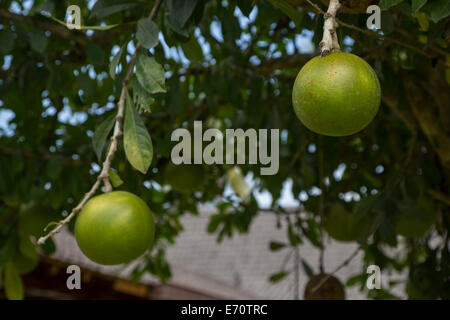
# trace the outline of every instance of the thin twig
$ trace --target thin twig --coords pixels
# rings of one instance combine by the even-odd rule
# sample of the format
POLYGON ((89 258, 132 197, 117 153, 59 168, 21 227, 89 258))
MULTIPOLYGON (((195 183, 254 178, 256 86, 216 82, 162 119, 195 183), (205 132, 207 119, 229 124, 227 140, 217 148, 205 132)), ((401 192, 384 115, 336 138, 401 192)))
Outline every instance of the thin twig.
POLYGON ((317 10, 320 14, 324 14, 325 12, 315 3, 310 0, 307 0, 307 2, 317 10))
POLYGON ((339 271, 346 266, 356 257, 359 252, 363 247, 362 245, 361 245, 357 247, 357 248, 352 254, 330 273, 325 275, 317 285, 313 288, 312 287, 312 292, 316 292, 324 283, 339 271))
MULTIPOLYGON (((135 52, 129 64, 127 73, 122 83, 122 88, 119 100, 117 106, 118 107, 113 134, 111 138, 111 144, 107 155, 102 167, 102 169, 91 189, 86 193, 82 200, 71 212, 66 218, 58 222, 55 228, 37 241, 37 245, 42 245, 51 237, 60 231, 64 225, 68 223, 83 207, 90 198, 92 197, 103 182, 105 187, 105 192, 112 192, 112 187, 109 178, 109 172, 114 155, 117 150, 118 143, 122 136, 122 126, 124 115, 125 105, 125 101, 127 94, 127 88, 130 80, 133 75, 134 68, 136 61, 137 55, 141 46, 137 43, 135 52)), ((150 14, 149 19, 153 19, 157 12, 163 0, 157 0, 150 14)))
POLYGON ((336 21, 336 15, 341 7, 339 0, 330 0, 328 9, 324 16, 323 38, 319 45, 321 49, 321 56, 323 57, 333 52, 339 52, 340 48, 337 36, 336 29, 338 25, 336 21))

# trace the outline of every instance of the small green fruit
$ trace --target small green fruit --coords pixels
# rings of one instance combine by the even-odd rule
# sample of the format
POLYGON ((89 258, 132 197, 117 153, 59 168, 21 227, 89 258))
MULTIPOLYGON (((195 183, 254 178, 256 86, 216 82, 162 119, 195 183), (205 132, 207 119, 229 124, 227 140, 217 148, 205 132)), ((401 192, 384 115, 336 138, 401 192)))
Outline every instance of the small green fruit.
POLYGON ((202 165, 184 164, 176 165, 171 162, 167 165, 165 172, 166 179, 167 183, 171 185, 173 189, 181 193, 188 194, 202 189, 205 178, 205 173, 202 165))
POLYGON ((100 264, 111 265, 127 263, 137 258, 153 245, 154 233, 154 223, 152 213, 144 201, 132 193, 121 191, 116 191, 97 196, 88 201, 80 213, 76 221, 75 228, 75 234, 78 245, 84 254, 91 260, 100 264))

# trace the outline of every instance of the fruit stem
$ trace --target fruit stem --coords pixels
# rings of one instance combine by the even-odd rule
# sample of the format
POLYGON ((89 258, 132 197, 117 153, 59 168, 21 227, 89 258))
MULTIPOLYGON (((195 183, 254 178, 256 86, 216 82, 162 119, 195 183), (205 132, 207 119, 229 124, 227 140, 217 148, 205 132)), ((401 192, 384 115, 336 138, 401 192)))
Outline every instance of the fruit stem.
POLYGON ((339 0, 330 0, 328 10, 324 15, 324 19, 323 36, 322 40, 320 43, 321 52, 321 56, 323 57, 333 52, 340 52, 340 47, 337 35, 336 29, 338 25, 336 21, 336 16, 341 7, 339 0))

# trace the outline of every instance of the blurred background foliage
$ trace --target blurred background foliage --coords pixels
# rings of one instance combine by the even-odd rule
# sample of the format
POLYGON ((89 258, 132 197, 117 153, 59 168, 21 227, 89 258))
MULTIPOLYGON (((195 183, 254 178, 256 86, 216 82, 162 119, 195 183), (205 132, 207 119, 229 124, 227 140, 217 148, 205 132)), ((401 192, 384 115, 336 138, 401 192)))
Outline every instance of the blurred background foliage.
MULTIPOLYGON (((323 19, 311 2, 326 10, 326 1, 278 0, 198 0, 186 1, 166 0, 154 20, 160 29, 159 44, 149 52, 165 70, 165 91, 149 95, 139 94, 140 87, 132 85, 134 99, 153 141, 154 154, 150 170, 145 175, 129 166, 121 145, 113 163, 118 189, 131 191, 144 199, 155 213, 157 244, 135 271, 136 278, 148 271, 165 281, 170 277, 170 268, 164 257, 164 250, 183 229, 179 219, 184 214, 198 214, 198 205, 214 205, 218 212, 212 216, 208 231, 217 234, 218 240, 248 231, 253 218, 258 214, 275 214, 286 230, 286 243, 268 242, 270 249, 292 251, 300 244, 309 241, 321 250, 328 235, 340 241, 357 242, 364 253, 364 267, 359 275, 343 280, 364 290, 367 265, 376 264, 384 271, 407 271, 406 287, 409 298, 450 298, 449 204, 450 160, 450 52, 450 6, 447 0, 413 0, 343 1, 344 9, 339 18, 345 25, 338 29, 342 50, 362 56, 374 69, 380 78, 383 96, 380 111, 371 125, 356 135, 341 138, 321 137, 307 130, 295 116, 291 103, 291 89, 296 75, 304 63, 317 54, 322 32, 323 19), (224 195, 230 165, 202 165, 202 174, 185 172, 170 176, 171 132, 178 127, 192 128, 194 120, 202 120, 204 128, 279 128, 281 132, 280 169, 277 175, 261 177, 259 165, 243 165, 239 168, 251 183, 253 192, 249 199, 242 200, 235 185, 236 194, 224 195), (375 2, 382 8, 382 30, 367 30, 364 8, 375 2), (298 208, 284 208, 280 200, 285 185, 290 186, 298 208), (176 187, 180 179, 189 180, 191 176, 203 177, 192 191, 176 187), (266 213, 260 213, 257 195, 263 193, 271 200, 266 213)), ((141 0, 79 1, 34 0, 20 1, 2 0, 0 6, 0 269, 0 285, 6 288, 8 298, 20 298, 23 294, 20 275, 31 271, 39 260, 33 241, 50 221, 58 221, 72 209, 94 182, 101 166, 91 143, 96 128, 114 113, 124 74, 136 44, 137 21, 149 15, 154 2, 141 0), (100 26, 99 30, 69 30, 53 18, 63 20, 70 4, 80 5, 83 26, 100 26), (116 57, 117 75, 109 66, 122 47, 123 55, 116 57)), ((395 298, 387 288, 369 292, 370 298, 395 298)), ((42 248, 45 255, 57 249, 51 239, 42 248)), ((282 270, 269 278, 278 282, 290 271, 282 270)), ((301 266, 309 273, 319 273, 304 262, 301 266)))

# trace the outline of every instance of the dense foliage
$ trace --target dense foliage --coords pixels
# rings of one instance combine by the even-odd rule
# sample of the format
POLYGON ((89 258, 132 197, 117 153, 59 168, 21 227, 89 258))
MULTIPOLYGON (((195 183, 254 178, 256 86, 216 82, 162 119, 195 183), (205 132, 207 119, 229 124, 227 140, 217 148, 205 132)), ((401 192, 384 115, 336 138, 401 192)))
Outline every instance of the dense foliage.
MULTIPOLYGON (((113 183, 117 189, 130 191, 144 199, 155 214, 156 244, 135 272, 135 277, 149 271, 164 280, 170 278, 170 269, 163 252, 183 229, 179 219, 184 214, 198 214, 198 204, 213 203, 218 208, 207 229, 220 239, 247 232, 254 216, 260 214, 255 196, 246 202, 236 197, 223 197, 230 165, 203 165, 205 179, 199 192, 179 192, 169 187, 165 169, 170 161, 172 130, 182 127, 192 129, 194 120, 202 120, 204 128, 279 128, 281 132, 280 169, 276 175, 261 176, 259 165, 240 165, 243 175, 252 173, 255 191, 268 191, 272 197, 272 211, 286 230, 286 243, 269 242, 271 250, 285 250, 288 255, 299 244, 309 241, 320 250, 327 233, 339 240, 358 242, 364 253, 364 266, 376 264, 384 271, 407 271, 407 295, 411 298, 450 298, 449 197, 450 173, 450 51, 450 6, 447 0, 382 0, 382 30, 372 31, 366 28, 367 14, 344 11, 338 17, 344 24, 337 30, 342 49, 364 58, 378 74, 382 88, 382 104, 376 118, 365 130, 352 136, 336 138, 320 136, 307 130, 296 117, 292 107, 291 94, 295 77, 303 64, 317 54, 324 20, 310 1, 327 10, 321 1, 286 0, 164 1, 153 23, 141 19, 149 16, 154 1, 135 0, 79 1, 34 0, 22 1, 2 0, 0 6, 0 124, 0 216, 0 286, 6 286, 8 298, 19 298, 23 295, 20 275, 32 270, 38 259, 32 239, 41 235, 48 222, 59 220, 73 208, 93 184, 102 164, 123 79, 138 39, 147 48, 138 55, 137 73, 131 80, 129 92, 151 137, 153 156, 149 169, 128 163, 122 143, 113 161, 113 183), (90 30, 70 30, 61 24, 70 3, 81 6, 82 26, 101 26, 90 30), (292 193, 300 202, 299 209, 287 210, 278 205, 285 181, 292 181, 292 193), (149 76, 154 79, 148 87, 142 85, 149 76)), ((366 268, 358 275, 343 281, 365 290, 366 268)), ((367 292, 372 298, 394 298, 388 288, 367 292)), ((290 270, 281 270, 269 278, 280 282, 290 270)), ((46 254, 57 249, 50 239, 42 248, 46 254)), ((302 257, 304 271, 318 273, 307 265, 307 257, 302 257)), ((353 1, 342 1, 348 8, 353 1)))

